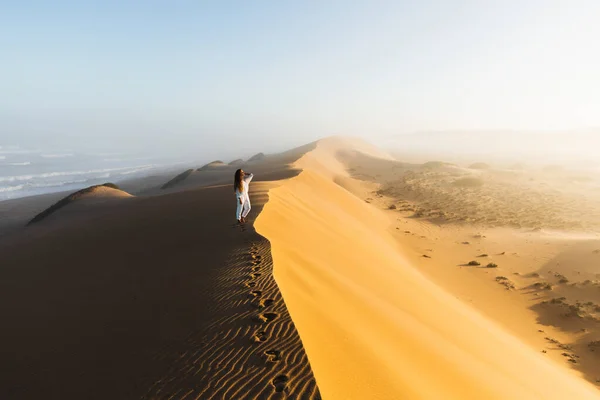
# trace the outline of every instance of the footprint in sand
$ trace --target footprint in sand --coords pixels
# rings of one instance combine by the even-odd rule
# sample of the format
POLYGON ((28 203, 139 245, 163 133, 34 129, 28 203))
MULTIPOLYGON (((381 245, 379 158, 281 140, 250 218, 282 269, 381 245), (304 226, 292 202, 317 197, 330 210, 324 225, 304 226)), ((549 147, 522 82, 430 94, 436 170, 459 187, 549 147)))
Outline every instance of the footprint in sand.
POLYGON ((261 276, 263 274, 259 273, 254 273, 250 274, 250 276, 253 280, 254 279, 261 276))
POLYGON ((278 313, 274 313, 270 312, 272 313, 266 313, 260 314, 255 318, 260 322, 268 322, 272 321, 278 317, 278 313))
POLYGON ((268 298, 260 301, 259 308, 264 308, 269 306, 273 304, 274 300, 269 298, 268 298))
POLYGON ((256 286, 256 282, 250 281, 249 282, 245 282, 245 286, 248 287, 252 287, 256 286))
POLYGON ((262 291, 258 290, 255 290, 250 292, 251 295, 256 298, 260 298, 262 294, 262 291))
POLYGON ((254 334, 252 338, 254 342, 265 342, 268 338, 267 334, 263 331, 259 331, 254 334))
POLYGON ((281 392, 285 391, 287 383, 289 379, 287 375, 282 374, 274 378, 271 382, 272 386, 274 387, 276 392, 281 392))
POLYGON ((268 350, 263 353, 267 356, 267 361, 270 362, 278 362, 281 358, 281 352, 278 350, 268 350))

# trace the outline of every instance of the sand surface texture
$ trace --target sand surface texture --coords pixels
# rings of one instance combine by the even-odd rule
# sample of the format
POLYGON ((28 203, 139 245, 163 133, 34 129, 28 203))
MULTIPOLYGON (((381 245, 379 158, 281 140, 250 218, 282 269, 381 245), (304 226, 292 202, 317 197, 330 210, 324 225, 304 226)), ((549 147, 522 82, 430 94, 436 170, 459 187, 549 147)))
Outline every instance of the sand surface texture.
MULTIPOLYGON (((4 236, 0 246, 0 371, 0 398, 7 399, 320 399, 319 393, 299 337, 273 278, 269 242, 257 234, 250 223, 244 228, 234 225, 235 198, 228 173, 222 177, 228 185, 199 188, 148 197, 121 196, 108 202, 88 202, 82 197, 37 223, 4 236)), ((260 174, 252 185, 253 217, 267 200, 267 190, 273 183, 261 182, 260 174)), ((272 179, 294 175, 283 162, 257 168, 269 169, 272 179)))
POLYGON ((351 186, 353 193, 386 213, 390 221, 390 230, 404 255, 429 278, 500 324, 536 350, 597 386, 600 382, 599 342, 600 338, 600 229, 598 223, 600 173, 586 164, 544 165, 517 165, 499 160, 490 165, 466 158, 454 157, 453 164, 427 161, 435 158, 404 155, 399 161, 382 160, 356 153, 346 153, 342 157, 352 175, 362 183, 351 186), (478 175, 479 186, 457 186, 448 182, 454 180, 464 181, 466 175, 478 175), (410 181, 418 175, 418 187, 429 189, 417 191, 410 181))
POLYGON ((317 149, 307 154, 295 164, 304 172, 269 192, 270 199, 256 222, 257 230, 271 241, 275 267, 275 276, 306 349, 323 398, 328 399, 594 399, 599 397, 597 390, 566 367, 548 358, 501 325, 428 279, 401 250, 396 239, 389 231, 390 220, 386 214, 336 183, 341 182, 351 187, 351 182, 340 159, 340 152, 352 154, 358 144, 331 139, 319 143, 317 149))
POLYGON ((358 139, 330 138, 278 155, 258 154, 249 160, 187 168, 159 181, 154 177, 127 186, 141 189, 117 195, 110 191, 79 198, 27 228, 26 223, 65 194, 0 204, 0 399, 346 399, 369 400, 426 399, 598 399, 600 376, 600 243, 596 177, 588 172, 558 168, 495 167, 473 160, 466 165, 398 160, 358 139), (243 229, 233 223, 235 204, 230 181, 236 167, 253 172, 251 221, 243 229))

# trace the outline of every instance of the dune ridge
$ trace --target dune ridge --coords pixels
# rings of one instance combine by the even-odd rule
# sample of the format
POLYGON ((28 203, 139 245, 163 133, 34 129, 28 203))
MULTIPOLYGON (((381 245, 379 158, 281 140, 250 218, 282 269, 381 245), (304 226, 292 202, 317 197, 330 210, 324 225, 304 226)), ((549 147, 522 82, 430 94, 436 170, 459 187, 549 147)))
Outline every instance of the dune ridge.
POLYGON ((0 318, 3 322, 0 339, 0 397, 4 399, 188 399, 293 399, 320 400, 320 395, 302 344, 273 277, 269 242, 255 232, 251 224, 267 199, 267 189, 281 180, 297 174, 288 164, 300 158, 302 151, 290 151, 265 164, 257 163, 253 169, 259 175, 251 187, 253 210, 246 227, 235 224, 235 199, 232 188, 230 170, 200 173, 168 193, 134 197, 127 201, 103 201, 101 206, 84 201, 53 217, 51 221, 7 234, 0 242, 0 318), (213 186, 215 180, 228 183, 213 186))
POLYGON ((39 222, 64 207, 72 203, 77 200, 90 197, 90 196, 106 198, 114 198, 133 197, 129 193, 122 191, 117 185, 110 183, 106 183, 104 184, 91 186, 73 193, 67 196, 43 211, 37 215, 26 224, 29 225, 39 222))
MULTIPOLYGON (((211 305, 220 316, 200 332, 186 338, 186 349, 171 360, 168 372, 152 384, 142 399, 183 399, 189 397, 201 399, 270 399, 291 398, 305 400, 321 400, 320 396, 301 342, 272 275, 272 264, 269 242, 255 234, 247 232, 251 236, 247 245, 234 253, 227 262, 229 268, 218 278, 213 289, 217 294, 211 305)), ((168 358, 169 351, 157 356, 168 358)))
POLYGON ((194 171, 194 169, 189 169, 179 174, 169 181, 162 185, 161 189, 165 190, 173 187, 177 185, 187 179, 194 171))
POLYGON ((264 153, 260 152, 250 157, 247 161, 249 163, 260 161, 266 158, 266 156, 264 153))
POLYGON ((220 160, 216 160, 206 164, 201 167, 197 169, 198 172, 207 170, 223 168, 227 168, 229 165, 220 160))
POLYGON ((235 159, 227 164, 227 165, 232 166, 237 166, 245 164, 243 159, 235 159))
MULTIPOLYGON (((325 399, 568 399, 599 399, 598 391, 571 371, 548 360, 497 325, 425 278, 400 252, 387 230, 389 223, 387 217, 336 183, 338 179, 349 180, 349 175, 338 157, 340 153, 361 150, 361 144, 336 138, 321 141, 294 165, 303 172, 269 191, 269 201, 255 223, 256 229, 271 242, 274 262, 274 275, 305 347, 321 392, 325 399)), ((376 154, 370 148, 365 153, 376 154)))
POLYGON ((437 223, 468 224, 489 227, 532 228, 577 231, 600 232, 600 175, 587 171, 568 170, 560 174, 550 174, 535 168, 517 170, 492 167, 473 169, 443 162, 408 163, 395 160, 382 161, 363 155, 345 156, 342 161, 355 167, 350 171, 353 178, 377 184, 380 195, 410 204, 416 216, 437 223))

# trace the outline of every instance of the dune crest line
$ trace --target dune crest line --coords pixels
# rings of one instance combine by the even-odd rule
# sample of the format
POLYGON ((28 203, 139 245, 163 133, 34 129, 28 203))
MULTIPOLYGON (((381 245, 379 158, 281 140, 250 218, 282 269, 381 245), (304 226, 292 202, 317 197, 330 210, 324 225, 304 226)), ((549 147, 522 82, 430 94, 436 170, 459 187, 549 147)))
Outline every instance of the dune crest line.
POLYGON ((598 399, 597 388, 546 359, 503 329, 427 279, 402 255, 386 230, 389 223, 387 217, 342 187, 337 183, 354 184, 337 156, 342 152, 361 152, 375 154, 373 149, 357 142, 331 138, 319 142, 315 150, 309 152, 293 165, 303 171, 269 192, 269 201, 255 223, 257 231, 271 241, 274 261, 274 275, 303 342, 323 398, 330 400, 341 399, 535 399, 598 399))
POLYGON ((185 351, 174 356, 167 350, 162 356, 174 359, 166 374, 153 383, 142 399, 278 399, 289 398, 307 400, 321 400, 320 396, 301 342, 272 275, 272 262, 269 242, 255 233, 253 229, 244 229, 242 233, 249 242, 234 253, 227 262, 228 266, 214 283, 214 291, 218 294, 213 306, 217 308, 221 317, 187 338, 185 351))
MULTIPOLYGON (((253 213, 244 228, 233 223, 235 207, 231 185, 204 186, 153 196, 133 196, 124 201, 96 201, 96 188, 71 201, 48 218, 6 235, 0 243, 0 314, 4 323, 0 336, 0 352, 9 356, 0 358, 0 398, 21 399, 44 398, 77 399, 295 399, 320 400, 320 395, 302 344, 273 277, 269 242, 255 232, 252 225, 253 216, 260 212, 267 198, 267 187, 276 184, 265 179, 252 185, 253 213)), ((295 173, 283 162, 255 167, 270 171, 272 182, 295 173)))

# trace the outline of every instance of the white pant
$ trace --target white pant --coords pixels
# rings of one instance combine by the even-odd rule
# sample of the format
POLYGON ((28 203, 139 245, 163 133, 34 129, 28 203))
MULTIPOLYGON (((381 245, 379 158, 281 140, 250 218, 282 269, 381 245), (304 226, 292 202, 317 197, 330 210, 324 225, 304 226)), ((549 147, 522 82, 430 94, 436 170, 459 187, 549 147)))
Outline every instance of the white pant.
POLYGON ((240 204, 239 199, 237 203, 236 218, 239 221, 241 217, 246 218, 251 209, 251 204, 249 198, 245 198, 244 200, 243 198, 243 204, 240 204))

